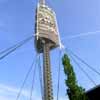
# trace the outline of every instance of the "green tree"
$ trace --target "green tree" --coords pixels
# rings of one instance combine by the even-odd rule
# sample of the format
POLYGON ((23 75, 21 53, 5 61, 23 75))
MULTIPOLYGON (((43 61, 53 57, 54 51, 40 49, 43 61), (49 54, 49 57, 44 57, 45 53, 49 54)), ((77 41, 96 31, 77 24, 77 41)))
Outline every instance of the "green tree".
POLYGON ((76 80, 76 76, 72 65, 71 66, 70 60, 67 54, 64 54, 63 58, 62 59, 62 63, 64 67, 64 72, 67 77, 67 79, 65 81, 66 86, 68 87, 67 92, 68 95, 70 100, 88 100, 85 94, 85 89, 81 88, 83 87, 78 86, 78 84, 76 80))

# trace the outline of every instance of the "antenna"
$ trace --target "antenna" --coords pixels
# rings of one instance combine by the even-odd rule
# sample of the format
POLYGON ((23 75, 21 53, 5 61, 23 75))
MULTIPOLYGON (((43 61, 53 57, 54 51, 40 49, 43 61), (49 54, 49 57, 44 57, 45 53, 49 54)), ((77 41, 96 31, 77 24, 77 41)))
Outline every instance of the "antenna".
POLYGON ((45 0, 39 0, 39 3, 43 5, 45 5, 45 0))

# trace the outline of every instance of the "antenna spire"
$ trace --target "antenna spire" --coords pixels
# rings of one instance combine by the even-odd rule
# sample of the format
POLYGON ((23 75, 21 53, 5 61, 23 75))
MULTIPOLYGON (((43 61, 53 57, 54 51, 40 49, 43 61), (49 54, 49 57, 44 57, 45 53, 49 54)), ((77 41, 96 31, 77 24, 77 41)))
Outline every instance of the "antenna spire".
POLYGON ((43 5, 45 5, 45 0, 39 0, 39 3, 43 5))

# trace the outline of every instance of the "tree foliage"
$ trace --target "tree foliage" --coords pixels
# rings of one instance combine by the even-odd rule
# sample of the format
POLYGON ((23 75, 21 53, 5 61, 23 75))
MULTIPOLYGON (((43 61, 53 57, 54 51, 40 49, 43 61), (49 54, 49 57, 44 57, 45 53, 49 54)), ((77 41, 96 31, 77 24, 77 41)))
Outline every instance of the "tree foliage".
POLYGON ((68 58, 67 54, 64 54, 63 58, 62 59, 62 63, 64 67, 64 72, 67 77, 67 79, 65 81, 66 86, 68 87, 67 92, 68 95, 70 100, 88 100, 86 96, 85 95, 85 91, 82 87, 78 86, 78 84, 76 80, 76 76, 72 65, 71 64, 69 57, 68 58))

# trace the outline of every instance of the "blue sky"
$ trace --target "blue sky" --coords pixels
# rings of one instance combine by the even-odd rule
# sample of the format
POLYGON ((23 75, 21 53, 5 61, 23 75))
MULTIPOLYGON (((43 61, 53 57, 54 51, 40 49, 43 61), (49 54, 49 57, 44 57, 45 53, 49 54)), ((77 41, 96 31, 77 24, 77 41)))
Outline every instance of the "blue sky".
MULTIPOLYGON (((100 10, 99 12, 100 6, 100 1, 98 0, 47 0, 47 4, 52 8, 53 8, 57 15, 57 19, 61 38, 65 47, 68 46, 72 51, 78 55, 95 68, 95 69, 100 70, 100 39, 100 10)), ((0 0, 0 51, 30 36, 34 33, 34 25, 35 9, 38 1, 36 0, 0 0)), ((2 60, 0 62, 0 100, 14 100, 18 91, 27 72, 34 58, 35 52, 36 54, 34 47, 34 42, 32 39, 31 41, 13 53, 2 60)), ((58 59, 59 49, 57 48, 57 49, 52 51, 51 53, 51 57, 53 80, 54 92, 54 96, 56 96, 57 78, 58 62, 56 62, 58 59)), ((78 83, 82 86, 87 90, 93 87, 95 87, 94 86, 72 61, 77 77, 78 83)), ((60 100, 66 100, 67 97, 65 95, 66 91, 65 87, 64 82, 65 77, 63 73, 63 67, 61 67, 61 71, 60 92, 60 100)), ((32 73, 31 73, 26 84, 20 100, 26 100, 29 96, 30 87, 32 78, 32 73)), ((34 90, 33 97, 36 100, 41 100, 40 97, 40 93, 38 81, 38 73, 36 73, 36 77, 35 86, 34 90)), ((85 66, 81 64, 82 67, 86 70, 96 83, 97 84, 99 84, 100 82, 99 76, 90 70, 85 66)))

